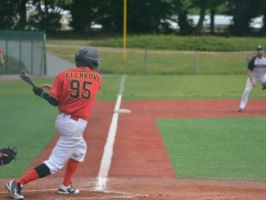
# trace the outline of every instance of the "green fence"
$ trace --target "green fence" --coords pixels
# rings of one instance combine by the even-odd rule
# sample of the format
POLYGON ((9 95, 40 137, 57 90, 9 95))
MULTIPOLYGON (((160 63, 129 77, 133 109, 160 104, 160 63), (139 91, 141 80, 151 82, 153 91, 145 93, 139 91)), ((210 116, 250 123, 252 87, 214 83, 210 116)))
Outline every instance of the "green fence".
MULTIPOLYGON (((45 36, 45 32, 21 31, 0 31, 0 47, 3 53, 2 58, 0 64, 0 74, 16 74, 22 70, 27 72, 33 75, 46 75, 46 59, 45 36)), ((1 51, 0 53, 0 59, 1 57, 1 51)))

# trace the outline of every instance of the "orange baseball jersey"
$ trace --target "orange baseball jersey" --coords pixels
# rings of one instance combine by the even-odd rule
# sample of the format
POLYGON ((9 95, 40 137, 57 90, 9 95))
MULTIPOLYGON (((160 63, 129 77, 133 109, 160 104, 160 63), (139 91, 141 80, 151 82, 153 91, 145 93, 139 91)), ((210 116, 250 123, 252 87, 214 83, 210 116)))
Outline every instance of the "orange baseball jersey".
POLYGON ((50 96, 54 97, 59 103, 59 111, 66 114, 69 114, 77 118, 81 118, 87 120, 89 117, 93 103, 102 83, 102 76, 96 71, 94 71, 87 67, 77 67, 67 70, 63 71, 57 75, 50 91, 50 96))

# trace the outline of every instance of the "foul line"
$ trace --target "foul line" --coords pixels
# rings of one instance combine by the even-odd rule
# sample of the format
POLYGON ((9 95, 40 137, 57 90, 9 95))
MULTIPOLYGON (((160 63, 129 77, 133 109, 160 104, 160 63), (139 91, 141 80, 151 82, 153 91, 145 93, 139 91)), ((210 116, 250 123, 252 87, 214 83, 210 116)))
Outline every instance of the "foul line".
POLYGON ((123 75, 120 82, 120 86, 119 91, 114 109, 114 111, 107 138, 105 145, 103 154, 98 175, 97 182, 95 188, 96 191, 103 191, 105 190, 108 179, 108 175, 111 164, 111 162, 113 154, 113 148, 115 140, 118 122, 119 112, 120 107, 124 90, 124 86, 126 77, 126 75, 123 75))

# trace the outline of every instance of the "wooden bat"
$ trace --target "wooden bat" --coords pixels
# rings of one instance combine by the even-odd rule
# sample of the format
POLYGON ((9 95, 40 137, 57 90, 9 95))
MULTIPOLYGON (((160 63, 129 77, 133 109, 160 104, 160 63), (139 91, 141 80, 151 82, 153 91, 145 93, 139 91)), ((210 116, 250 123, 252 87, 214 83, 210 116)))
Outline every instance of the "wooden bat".
POLYGON ((29 84, 34 88, 36 88, 35 84, 34 84, 30 78, 26 73, 22 71, 23 72, 21 72, 18 74, 21 79, 25 81, 25 82, 29 84))

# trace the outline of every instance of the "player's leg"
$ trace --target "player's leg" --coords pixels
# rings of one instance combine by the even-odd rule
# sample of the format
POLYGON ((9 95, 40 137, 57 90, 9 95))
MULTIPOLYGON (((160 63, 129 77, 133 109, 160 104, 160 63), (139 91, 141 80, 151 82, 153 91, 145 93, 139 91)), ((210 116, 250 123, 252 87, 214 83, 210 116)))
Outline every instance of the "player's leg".
POLYGON ((81 119, 77 121, 73 120, 69 118, 69 120, 67 124, 71 124, 74 126, 70 129, 64 130, 66 127, 66 123, 65 125, 64 123, 62 127, 58 126, 57 128, 59 132, 65 132, 60 134, 66 134, 65 140, 66 144, 63 145, 65 146, 69 146, 69 150, 71 153, 68 157, 66 170, 65 173, 63 184, 61 184, 57 192, 57 193, 62 194, 75 194, 79 193, 79 189, 73 187, 72 182, 72 178, 75 172, 78 167, 80 162, 84 160, 87 148, 87 146, 83 138, 83 134, 85 127, 86 129, 87 121, 81 119))
POLYGON ((240 101, 239 112, 242 112, 247 105, 249 97, 249 95, 252 90, 253 86, 249 78, 248 78, 246 83, 245 88, 240 101))
POLYGON ((258 80, 262 86, 262 88, 263 90, 266 85, 266 74, 264 74, 260 76, 258 80))
POLYGON ((24 198, 21 192, 23 185, 35 180, 57 172, 58 170, 62 169, 64 165, 71 157, 73 155, 76 148, 81 142, 83 138, 81 137, 76 137, 76 133, 82 134, 87 124, 84 124, 81 128, 80 125, 76 125, 76 122, 67 118, 58 117, 56 121, 56 127, 58 131, 60 136, 48 160, 45 161, 41 164, 33 169, 30 170, 18 179, 10 181, 4 185, 9 192, 11 197, 15 199, 22 199, 24 198), (74 134, 74 138, 72 137, 74 134))
POLYGON ((79 163, 84 161, 87 149, 87 145, 83 138, 80 143, 77 147, 74 153, 68 162, 64 178, 63 185, 67 186, 71 185, 72 181, 72 178, 79 164, 79 163))
POLYGON ((68 151, 67 148, 64 148, 65 142, 65 140, 60 137, 51 154, 48 160, 44 161, 43 163, 36 167, 28 171, 18 179, 9 181, 5 186, 6 188, 9 192, 11 197, 15 199, 22 199, 24 198, 21 192, 22 187, 28 183, 40 178, 44 177, 56 172, 61 169, 62 169, 66 161, 70 158, 73 153, 73 149, 72 151, 68 151))

